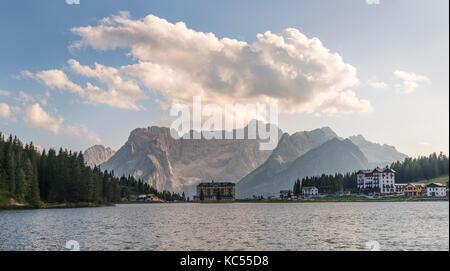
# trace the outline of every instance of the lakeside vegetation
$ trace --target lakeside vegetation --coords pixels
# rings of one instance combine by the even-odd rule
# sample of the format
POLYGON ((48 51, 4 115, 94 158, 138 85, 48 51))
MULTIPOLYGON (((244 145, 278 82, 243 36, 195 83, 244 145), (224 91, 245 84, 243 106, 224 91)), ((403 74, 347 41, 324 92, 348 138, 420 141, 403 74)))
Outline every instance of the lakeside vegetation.
MULTIPOLYGON (((403 162, 398 161, 391 164, 390 168, 396 171, 395 177, 396 183, 421 183, 425 184, 436 183, 441 183, 447 186, 449 171, 449 158, 441 152, 438 156, 435 152, 427 156, 421 156, 417 158, 406 158, 403 162)), ((357 183, 356 172, 343 174, 330 174, 332 175, 323 174, 319 176, 309 176, 302 179, 303 180, 297 179, 293 187, 293 195, 300 195, 302 186, 314 186, 320 190, 318 191, 327 191, 328 194, 332 194, 339 193, 343 191, 357 192, 357 183)))
MULTIPOLYGON (((15 137, 9 136, 6 140, 0 132, 0 209, 47 208, 87 207, 111 205, 125 202, 140 203, 135 201, 137 195, 146 194, 154 194, 164 202, 178 201, 185 202, 186 196, 166 191, 160 192, 147 184, 130 176, 115 177, 113 172, 102 171, 97 167, 91 168, 85 165, 83 156, 81 152, 77 153, 61 149, 57 152, 53 149, 41 153, 36 150, 32 143, 25 145, 15 137)), ((447 155, 433 153, 429 157, 407 158, 404 162, 394 162, 390 167, 397 171, 396 178, 412 178, 415 182, 427 184, 436 182, 447 184, 449 167, 447 155)), ((296 181, 293 190, 294 195, 301 194, 301 186, 315 186, 320 189, 325 190, 331 195, 345 191, 356 192, 356 173, 342 174, 326 175, 307 177, 296 181)), ((315 199, 314 202, 346 201, 402 201, 411 199, 393 198, 373 198, 349 196, 327 196, 329 197, 315 199)), ((239 202, 311 202, 311 200, 292 201, 288 200, 265 200, 254 199, 250 200, 235 200, 239 202)))
POLYGON ((147 184, 136 179, 132 176, 118 178, 114 176, 114 172, 101 171, 98 167, 91 168, 85 165, 83 154, 61 149, 57 152, 53 149, 39 153, 32 143, 24 145, 17 137, 9 136, 6 140, 0 132, 0 209, 23 208, 85 207, 110 205, 140 194, 154 194, 164 201, 183 200, 184 196, 166 191, 160 192, 147 184))
POLYGON ((404 196, 382 197, 371 198, 367 197, 359 196, 330 196, 322 198, 301 199, 297 200, 277 199, 261 199, 239 199, 234 202, 241 203, 316 203, 339 202, 407 202, 440 201, 449 201, 449 197, 441 198, 417 197, 411 198, 404 196))
POLYGON ((445 185, 447 185, 449 181, 449 175, 444 175, 436 178, 430 179, 425 179, 414 182, 416 184, 423 184, 427 185, 433 183, 439 183, 445 185))

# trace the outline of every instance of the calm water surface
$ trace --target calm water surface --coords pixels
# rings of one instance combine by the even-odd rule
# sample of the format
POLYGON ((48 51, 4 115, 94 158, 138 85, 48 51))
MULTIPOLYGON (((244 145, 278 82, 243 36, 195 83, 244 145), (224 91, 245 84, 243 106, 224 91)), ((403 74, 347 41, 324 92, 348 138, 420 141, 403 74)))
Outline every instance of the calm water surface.
POLYGON ((115 207, 10 211, 0 211, 0 250, 64 250, 67 240, 75 240, 79 242, 81 250, 366 250, 366 242, 373 240, 378 241, 381 250, 449 250, 449 202, 404 202, 386 203, 297 203, 281 204, 266 203, 200 204, 155 204, 119 205, 115 207))

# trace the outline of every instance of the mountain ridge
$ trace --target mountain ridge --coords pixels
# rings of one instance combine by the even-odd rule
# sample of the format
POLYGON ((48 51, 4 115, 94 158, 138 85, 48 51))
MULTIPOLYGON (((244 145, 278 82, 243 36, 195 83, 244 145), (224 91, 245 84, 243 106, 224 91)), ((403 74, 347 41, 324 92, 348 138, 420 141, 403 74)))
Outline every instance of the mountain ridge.
POLYGON ((311 176, 325 174, 344 173, 367 167, 369 163, 359 148, 348 139, 342 140, 336 137, 329 140, 323 144, 310 150, 296 159, 286 168, 276 173, 266 171, 266 175, 253 176, 252 178, 245 177, 237 183, 236 192, 237 190, 237 198, 248 198, 254 195, 262 195, 266 196, 275 195, 278 191, 286 189, 291 189, 296 179, 311 176))

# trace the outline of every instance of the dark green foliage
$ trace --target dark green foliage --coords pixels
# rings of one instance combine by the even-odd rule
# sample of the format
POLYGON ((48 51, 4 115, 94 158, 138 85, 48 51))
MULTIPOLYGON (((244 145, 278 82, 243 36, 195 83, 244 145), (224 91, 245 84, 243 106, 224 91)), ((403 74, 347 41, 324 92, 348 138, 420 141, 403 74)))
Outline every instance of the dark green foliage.
MULTIPOLYGON (((399 161, 392 163, 391 168, 396 171, 395 179, 397 183, 408 183, 424 179, 432 179, 440 176, 449 174, 449 161, 447 155, 434 153, 427 157, 407 158, 402 162, 399 161)), ((326 190, 326 193, 332 193, 339 192, 343 190, 352 191, 356 191, 356 173, 348 173, 346 174, 325 175, 310 177, 306 177, 295 182, 293 190, 295 195, 301 193, 301 186, 315 186, 321 192, 326 190)))
POLYGON ((432 179, 440 176, 449 174, 449 161, 447 156, 442 153, 438 154, 434 153, 427 157, 407 158, 402 162, 397 161, 392 164, 391 168, 395 170, 396 174, 395 178, 397 183, 408 183, 424 179, 432 179))
POLYGON ((114 176, 113 172, 101 171, 98 167, 92 168, 85 166, 82 153, 74 153, 61 149, 57 152, 53 149, 38 153, 32 143, 24 145, 16 138, 9 137, 6 141, 0 132, 0 190, 7 192, 20 202, 26 201, 30 206, 39 207, 41 202, 88 202, 100 204, 107 203, 118 203, 122 198, 130 199, 132 195, 147 194, 154 194, 167 201, 184 200, 183 196, 166 191, 159 192, 147 184, 131 176, 118 178, 114 176))
POLYGON ((204 194, 203 190, 201 190, 200 195, 200 200, 203 201, 204 199, 204 194))
POLYGON ((297 179, 295 183, 294 184, 293 190, 293 194, 297 196, 297 195, 301 194, 301 184, 300 179, 297 179))
POLYGON ((218 189, 216 197, 216 200, 221 200, 222 198, 221 194, 220 189, 218 189))
POLYGON ((301 193, 301 187, 306 186, 314 186, 319 189, 319 192, 324 193, 334 193, 341 192, 345 190, 350 191, 355 191, 357 187, 356 180, 356 173, 348 173, 346 174, 342 174, 328 175, 324 174, 320 176, 308 177, 303 178, 301 181, 299 179, 294 185, 294 191, 298 191, 298 193, 301 193))

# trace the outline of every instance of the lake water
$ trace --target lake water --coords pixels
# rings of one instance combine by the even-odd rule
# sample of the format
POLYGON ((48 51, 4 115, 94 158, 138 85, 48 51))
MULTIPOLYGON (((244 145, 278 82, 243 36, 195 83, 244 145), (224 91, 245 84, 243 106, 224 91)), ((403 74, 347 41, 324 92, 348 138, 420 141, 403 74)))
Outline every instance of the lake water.
POLYGON ((73 240, 78 242, 81 250, 367 250, 366 242, 377 241, 381 250, 449 250, 449 202, 395 202, 391 203, 377 202, 372 203, 283 203, 183 204, 153 204, 119 205, 115 207, 10 211, 0 211, 0 250, 65 250, 66 241, 73 240))

